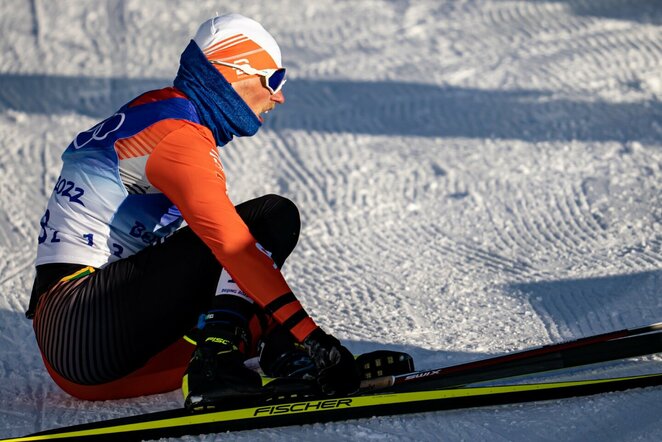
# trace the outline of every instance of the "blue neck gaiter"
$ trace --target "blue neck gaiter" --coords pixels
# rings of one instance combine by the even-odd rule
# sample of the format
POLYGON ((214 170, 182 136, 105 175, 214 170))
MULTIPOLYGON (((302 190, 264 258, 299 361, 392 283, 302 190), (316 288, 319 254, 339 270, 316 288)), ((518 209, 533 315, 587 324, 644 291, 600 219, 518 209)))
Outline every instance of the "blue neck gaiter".
POLYGON ((213 66, 207 59, 196 43, 192 40, 181 55, 180 66, 173 85, 185 94, 193 104, 203 125, 211 130, 218 146, 223 146, 232 140, 233 136, 253 136, 261 126, 259 119, 228 82, 213 66))

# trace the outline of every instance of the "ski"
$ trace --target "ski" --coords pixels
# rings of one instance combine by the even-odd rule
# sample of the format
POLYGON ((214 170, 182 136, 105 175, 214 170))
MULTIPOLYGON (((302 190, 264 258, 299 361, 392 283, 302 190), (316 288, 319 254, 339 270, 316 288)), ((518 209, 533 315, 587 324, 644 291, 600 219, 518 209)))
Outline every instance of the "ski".
POLYGON ((442 368, 364 380, 361 385, 362 392, 372 390, 401 392, 434 389, 465 385, 486 381, 513 377, 593 364, 658 353, 662 352, 662 323, 656 323, 648 326, 614 332, 558 343, 442 368))
POLYGON ((662 384, 662 373, 644 375, 602 379, 508 385, 452 388, 426 391, 363 395, 346 397, 324 398, 259 405, 230 410, 205 412, 192 414, 183 409, 159 412, 62 428, 6 440, 14 442, 53 440, 116 440, 129 441, 254 429, 327 422, 369 417, 507 404, 574 397, 662 384))
POLYGON ((284 425, 291 425, 347 419, 364 416, 395 414, 567 397, 662 384, 662 374, 594 380, 484 387, 469 385, 492 380, 498 380, 662 352, 662 322, 647 326, 624 330, 563 342, 457 365, 430 370, 414 371, 411 359, 406 353, 384 351, 367 354, 364 360, 372 364, 363 368, 364 377, 358 394, 346 397, 320 397, 314 389, 287 389, 284 395, 275 394, 251 401, 243 401, 239 410, 235 404, 219 404, 213 408, 195 413, 182 409, 160 412, 57 429, 9 440, 39 440, 99 437, 110 438, 120 435, 122 440, 152 437, 157 438, 284 425), (381 376, 385 369, 388 376, 381 376))

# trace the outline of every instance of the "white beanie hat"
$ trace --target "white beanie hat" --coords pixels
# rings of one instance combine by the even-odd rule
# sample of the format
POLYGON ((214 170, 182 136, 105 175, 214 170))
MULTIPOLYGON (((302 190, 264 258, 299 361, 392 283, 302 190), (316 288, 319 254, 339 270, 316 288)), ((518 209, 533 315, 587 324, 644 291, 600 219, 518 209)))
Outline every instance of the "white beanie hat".
MULTIPOLYGON (((257 70, 282 68, 281 53, 280 48, 273 37, 257 22, 241 15, 233 13, 214 17, 202 23, 193 39, 209 60, 216 60, 236 64, 248 64, 257 70)), ((214 65, 230 83, 253 77, 239 70, 224 66, 214 65)))

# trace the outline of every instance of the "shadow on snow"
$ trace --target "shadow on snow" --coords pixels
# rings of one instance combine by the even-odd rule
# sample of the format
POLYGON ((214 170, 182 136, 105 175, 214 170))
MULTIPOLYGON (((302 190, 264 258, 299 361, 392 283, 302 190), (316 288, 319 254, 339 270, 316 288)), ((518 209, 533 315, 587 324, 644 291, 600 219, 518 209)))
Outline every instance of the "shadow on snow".
POLYGON ((572 339, 593 334, 611 331, 624 328, 641 326, 662 321, 662 301, 659 290, 662 285, 662 269, 628 274, 589 278, 516 284, 509 286, 514 292, 526 296, 534 309, 554 339, 572 339))
POLYGON ((560 3, 568 7, 573 14, 580 16, 598 17, 617 20, 624 20, 636 22, 643 24, 649 24, 658 25, 662 24, 662 4, 657 0, 603 0, 599 1, 571 0, 531 0, 537 2, 560 3))
MULTIPOLYGON (((268 116, 266 127, 274 130, 291 129, 322 132, 404 136, 515 139, 527 141, 662 141, 662 130, 658 125, 662 117, 662 103, 655 100, 625 103, 573 100, 555 97, 549 92, 538 90, 506 91, 434 86, 426 84, 384 81, 370 82, 342 80, 320 80, 292 79, 286 86, 287 104, 268 116)), ((0 110, 12 110, 30 113, 54 114, 73 112, 100 119, 105 118, 125 102, 145 91, 170 85, 172 80, 160 79, 97 78, 15 74, 0 74, 0 110)))

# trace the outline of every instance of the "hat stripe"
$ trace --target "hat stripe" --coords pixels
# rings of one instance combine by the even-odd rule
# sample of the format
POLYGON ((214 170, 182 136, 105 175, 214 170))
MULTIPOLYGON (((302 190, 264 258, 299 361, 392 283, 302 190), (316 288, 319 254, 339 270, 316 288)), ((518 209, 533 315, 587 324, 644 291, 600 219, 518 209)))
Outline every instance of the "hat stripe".
POLYGON ((218 49, 210 53, 206 54, 207 58, 222 61, 228 61, 233 63, 241 59, 247 59, 252 66, 257 69, 263 69, 278 68, 277 64, 266 50, 251 39, 246 40, 226 48, 218 49))
POLYGON ((235 34, 233 35, 222 40, 221 40, 214 42, 212 46, 215 45, 220 45, 235 39, 245 37, 245 35, 243 34, 235 34))
POLYGON ((215 52, 225 50, 247 41, 253 41, 248 38, 243 38, 245 39, 238 40, 231 43, 215 49, 213 52, 215 52))
POLYGON ((251 55, 262 52, 267 52, 263 49, 261 48, 250 51, 241 53, 233 54, 229 56, 222 58, 213 58, 216 60, 230 62, 232 62, 232 60, 235 60, 248 57, 251 55))
POLYGON ((249 38, 242 34, 238 34, 231 37, 215 43, 205 48, 203 52, 206 54, 223 48, 228 47, 241 41, 245 41, 249 38))

